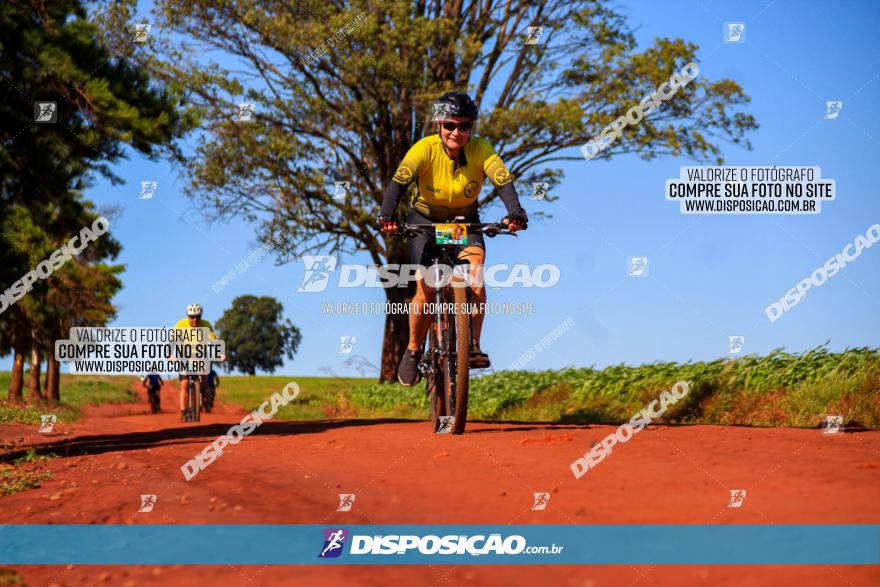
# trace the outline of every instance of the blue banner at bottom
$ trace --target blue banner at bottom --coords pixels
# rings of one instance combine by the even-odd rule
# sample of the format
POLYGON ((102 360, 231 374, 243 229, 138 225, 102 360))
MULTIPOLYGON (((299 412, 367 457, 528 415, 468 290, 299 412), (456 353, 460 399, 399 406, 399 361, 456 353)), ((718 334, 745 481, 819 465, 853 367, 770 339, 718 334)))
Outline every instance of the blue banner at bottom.
POLYGON ((880 565, 880 525, 428 525, 144 525, 0 525, 0 564, 286 564, 670 564, 848 564, 880 565))

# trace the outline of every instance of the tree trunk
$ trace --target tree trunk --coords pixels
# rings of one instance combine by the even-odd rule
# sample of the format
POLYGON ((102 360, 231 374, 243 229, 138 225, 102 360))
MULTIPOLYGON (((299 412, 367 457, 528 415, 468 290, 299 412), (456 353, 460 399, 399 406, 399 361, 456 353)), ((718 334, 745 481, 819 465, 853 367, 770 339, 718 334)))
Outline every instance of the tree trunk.
MULTIPOLYGON (((381 360, 381 366, 379 378, 380 383, 397 381, 397 369, 399 362, 405 351, 409 337, 409 318, 407 314, 390 312, 386 314, 381 360)), ((401 264, 409 262, 406 245, 398 239, 391 239, 388 243, 388 263, 394 263, 401 264)), ((415 284, 411 283, 407 288, 391 287, 385 288, 386 300, 392 304, 407 302, 415 291, 415 284)))
POLYGON ((41 368, 41 350, 34 344, 31 351, 30 368, 28 384, 29 393, 30 397, 30 401, 38 402, 43 399, 40 380, 41 368))
POLYGON ((24 351, 17 347, 14 351, 14 357, 9 389, 8 400, 13 403, 21 403, 23 400, 22 394, 23 386, 24 351))
POLYGON ((60 376, 60 366, 53 353, 50 353, 47 358, 46 399, 49 404, 53 404, 60 400, 60 390, 59 386, 60 376))

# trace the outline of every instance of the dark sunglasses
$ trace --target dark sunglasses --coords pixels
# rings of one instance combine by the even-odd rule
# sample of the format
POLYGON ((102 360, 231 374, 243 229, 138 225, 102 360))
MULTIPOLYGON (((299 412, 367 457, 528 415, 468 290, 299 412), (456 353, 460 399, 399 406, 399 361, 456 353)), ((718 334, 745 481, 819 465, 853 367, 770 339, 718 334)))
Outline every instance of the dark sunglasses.
POLYGON ((461 133, 468 133, 472 130, 473 124, 470 122, 455 123, 453 122, 443 122, 442 127, 447 131, 451 132, 457 128, 461 133))

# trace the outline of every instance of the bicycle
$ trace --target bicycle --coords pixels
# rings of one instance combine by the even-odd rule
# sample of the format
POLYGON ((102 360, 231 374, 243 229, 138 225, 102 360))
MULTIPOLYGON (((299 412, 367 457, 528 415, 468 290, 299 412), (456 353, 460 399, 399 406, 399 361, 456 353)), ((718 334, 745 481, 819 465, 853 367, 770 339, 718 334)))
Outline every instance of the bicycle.
POLYGON ((156 414, 160 412, 160 388, 150 387, 148 390, 148 395, 152 414, 156 414))
MULTIPOLYGON (((419 369, 426 381, 426 390, 431 408, 432 429, 436 433, 462 434, 466 427, 469 384, 469 354, 475 346, 472 334, 472 312, 469 312, 471 295, 470 287, 466 286, 462 277, 453 275, 448 284, 443 287, 434 288, 434 314, 432 327, 429 331, 428 349, 420 360, 419 369)), ((450 223, 403 224, 397 234, 403 237, 415 237, 428 228, 434 230, 436 253, 426 270, 431 273, 431 282, 438 284, 442 282, 442 268, 469 264, 457 259, 455 255, 455 245, 467 244, 466 234, 478 230, 490 238, 502 234, 518 236, 501 223, 465 223, 460 216, 450 223), (452 236, 464 237, 464 242, 459 238, 448 238, 452 236)))
POLYGON ((140 378, 142 386, 146 389, 150 405, 151 413, 156 414, 160 412, 160 393, 163 382, 162 378, 158 374, 152 373, 140 378))
POLYGON ((202 403, 203 409, 205 413, 210 413, 212 410, 216 394, 216 390, 211 385, 207 385, 202 396, 202 403))
POLYGON ((187 422, 199 422, 202 400, 202 376, 197 374, 188 373, 186 377, 188 381, 188 389, 186 405, 187 409, 187 413, 186 418, 187 422))

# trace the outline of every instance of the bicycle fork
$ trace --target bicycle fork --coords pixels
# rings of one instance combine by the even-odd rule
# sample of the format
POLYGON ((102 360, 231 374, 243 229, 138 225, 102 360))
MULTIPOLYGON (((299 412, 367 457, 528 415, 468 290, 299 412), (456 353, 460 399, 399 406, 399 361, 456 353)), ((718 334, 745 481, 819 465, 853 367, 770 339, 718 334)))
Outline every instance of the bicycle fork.
MULTIPOLYGON (((433 326, 437 343, 437 349, 441 355, 445 353, 447 334, 446 330, 446 324, 443 319, 443 311, 436 311, 433 315, 433 326)), ((435 259, 430 269, 432 273, 433 282, 439 286, 434 288, 434 296, 435 308, 443 308, 444 298, 444 288, 440 287, 442 275, 440 268, 440 259, 435 259)))

